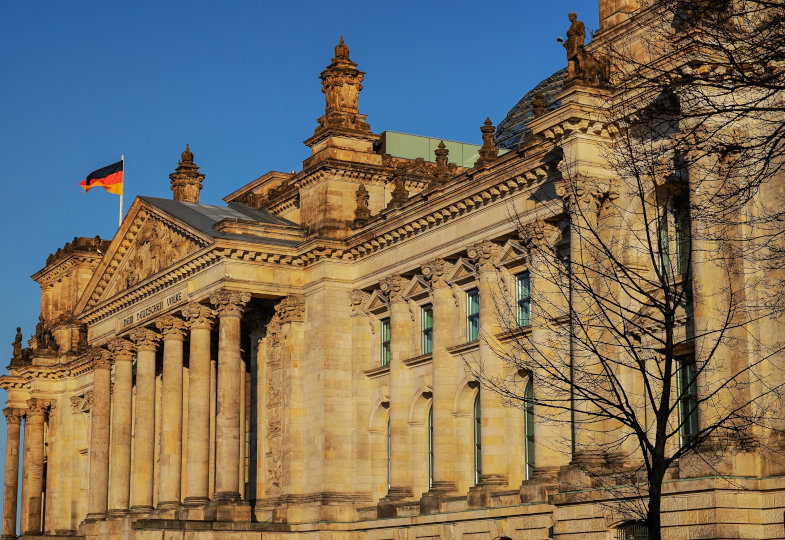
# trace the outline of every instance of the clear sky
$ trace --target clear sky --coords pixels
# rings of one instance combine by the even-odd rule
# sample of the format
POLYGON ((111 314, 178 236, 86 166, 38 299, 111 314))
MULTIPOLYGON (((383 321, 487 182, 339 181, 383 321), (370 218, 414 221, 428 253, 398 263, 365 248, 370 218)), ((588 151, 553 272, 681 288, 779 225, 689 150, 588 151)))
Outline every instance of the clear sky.
MULTIPOLYGON (((318 75, 329 62, 341 34, 366 76, 359 106, 375 133, 391 130, 480 144, 480 126, 487 115, 497 125, 522 96, 538 82, 566 65, 565 51, 555 38, 566 35, 568 11, 576 11, 589 31, 599 28, 597 0, 410 1, 273 2, 269 1, 151 1, 54 1, 2 2, 0 9, 0 221, 5 237, 0 318, 0 372, 5 374, 16 326, 22 326, 25 342, 32 334, 40 309, 39 287, 29 276, 44 266, 47 255, 77 236, 112 238, 117 227, 118 197, 96 187, 85 195, 78 184, 89 172, 125 157, 125 208, 139 195, 171 197, 168 174, 175 169, 181 151, 188 142, 206 179, 200 202, 219 205, 223 196, 270 170, 299 170, 309 151, 301 142, 311 135, 325 106, 318 75)), ((0 429, 0 472, 5 449, 5 426, 0 429)))

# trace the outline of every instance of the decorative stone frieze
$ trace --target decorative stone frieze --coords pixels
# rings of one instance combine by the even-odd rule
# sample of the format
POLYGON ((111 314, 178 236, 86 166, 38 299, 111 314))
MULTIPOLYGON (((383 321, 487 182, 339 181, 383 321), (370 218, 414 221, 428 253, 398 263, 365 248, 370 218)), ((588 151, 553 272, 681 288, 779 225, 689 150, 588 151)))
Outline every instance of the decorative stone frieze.
POLYGON ((129 339, 135 343, 137 350, 142 351, 155 351, 161 338, 161 335, 148 328, 139 327, 132 330, 128 335, 129 339))
POLYGON ((214 305, 218 314, 222 317, 230 316, 241 317, 245 304, 250 301, 250 294, 245 292, 222 290, 210 295, 210 303, 214 305))
POLYGON ((292 295, 282 299, 275 307, 277 313, 282 323, 291 322, 303 322, 305 310, 305 295, 292 295))

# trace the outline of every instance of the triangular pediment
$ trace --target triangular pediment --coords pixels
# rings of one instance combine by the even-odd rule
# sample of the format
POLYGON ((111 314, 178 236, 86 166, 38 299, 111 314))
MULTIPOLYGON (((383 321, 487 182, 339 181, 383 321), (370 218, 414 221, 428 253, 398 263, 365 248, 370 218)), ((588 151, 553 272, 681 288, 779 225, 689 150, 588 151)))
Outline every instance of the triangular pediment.
POLYGON ((378 314, 382 313, 388 309, 388 302, 387 298, 378 291, 373 291, 370 296, 366 304, 365 310, 370 313, 378 314))
POLYGON ((447 278, 447 281, 460 285, 476 280, 477 271, 476 267, 469 261, 462 257, 455 262, 452 271, 447 278))
POLYGON ((429 296, 431 293, 429 282, 422 276, 416 275, 411 280, 405 290, 404 297, 414 299, 412 300, 418 301, 429 296))
POLYGON ((111 243, 77 306, 77 312, 92 307, 126 290, 133 288, 158 274, 165 273, 167 269, 213 242, 211 238, 195 230, 159 209, 137 199, 111 243))
POLYGON ((508 240, 501 250, 495 262, 497 266, 509 267, 524 264, 528 258, 528 254, 525 248, 516 240, 508 240))

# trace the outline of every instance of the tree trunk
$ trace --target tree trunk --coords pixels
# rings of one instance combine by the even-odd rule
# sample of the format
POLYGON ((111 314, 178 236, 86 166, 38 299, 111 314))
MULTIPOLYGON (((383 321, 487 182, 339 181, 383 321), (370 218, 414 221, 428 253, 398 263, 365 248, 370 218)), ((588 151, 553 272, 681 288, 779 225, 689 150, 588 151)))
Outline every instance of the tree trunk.
POLYGON ((646 518, 646 523, 648 530, 649 540, 661 540, 661 514, 662 485, 665 473, 665 466, 663 462, 655 457, 651 473, 649 479, 649 493, 648 512, 646 518))

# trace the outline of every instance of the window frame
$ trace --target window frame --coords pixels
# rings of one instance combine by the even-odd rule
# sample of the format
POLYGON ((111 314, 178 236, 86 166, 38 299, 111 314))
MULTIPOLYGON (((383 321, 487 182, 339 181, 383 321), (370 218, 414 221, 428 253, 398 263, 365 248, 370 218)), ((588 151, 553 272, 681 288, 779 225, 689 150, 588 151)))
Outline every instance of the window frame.
POLYGON ((388 366, 390 365, 391 353, 391 328, 390 317, 387 317, 380 319, 380 357, 379 359, 381 367, 388 366))
POLYGON ((466 291, 466 341, 469 342, 474 341, 479 339, 480 329, 480 295, 479 288, 474 287, 466 291), (476 295, 476 312, 471 311, 473 306, 472 299, 476 295))
POLYGON ((428 455, 428 481, 429 489, 433 488, 434 476, 434 433, 433 410, 433 404, 429 407, 427 431, 428 455))
POLYGON ((421 329, 421 341, 420 346, 421 354, 431 354, 433 350, 433 329, 434 325, 433 314, 433 306, 430 302, 420 307, 421 329), (430 320, 430 326, 426 326, 426 321, 430 320), (430 314, 429 319, 425 314, 430 314))
POLYGON ((524 270, 514 275, 515 284, 516 306, 516 320, 519 327, 523 327, 530 326, 531 322, 531 276, 529 270, 524 270), (526 278, 526 292, 525 296, 521 295, 522 291, 521 282, 524 277, 526 278), (526 305, 525 321, 523 315, 523 306, 526 305))
POLYGON ((481 427, 482 416, 480 390, 476 394, 473 405, 473 425, 474 447, 474 468, 475 484, 479 485, 481 480, 482 472, 482 425, 481 427))
POLYGON ((533 379, 530 377, 524 391, 524 428, 525 444, 524 448, 525 468, 525 477, 527 481, 533 478, 535 470, 535 430, 534 426, 535 420, 534 411, 535 403, 534 396, 533 379))
POLYGON ((677 389, 679 434, 681 445, 692 445, 699 430, 699 417, 697 385, 697 367, 695 361, 694 353, 688 353, 674 357, 677 367, 676 371, 677 389))

